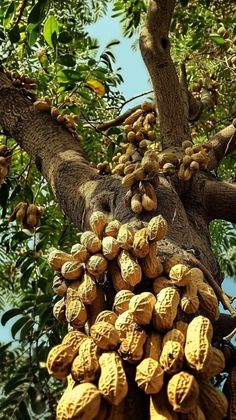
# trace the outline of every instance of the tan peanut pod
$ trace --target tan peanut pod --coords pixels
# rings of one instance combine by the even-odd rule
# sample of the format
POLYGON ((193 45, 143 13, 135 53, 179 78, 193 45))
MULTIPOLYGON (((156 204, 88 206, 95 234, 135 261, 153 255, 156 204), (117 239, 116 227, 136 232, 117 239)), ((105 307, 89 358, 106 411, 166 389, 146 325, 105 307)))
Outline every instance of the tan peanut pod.
POLYGON ((76 352, 73 352, 71 347, 67 344, 60 344, 55 346, 49 351, 46 364, 48 372, 50 375, 58 379, 62 379, 66 377, 70 372, 71 365, 76 355, 76 352))
POLYGON ((112 170, 112 174, 117 174, 121 176, 125 175, 124 174, 124 169, 125 165, 124 163, 120 163, 116 165, 112 170))
POLYGON ((90 231, 85 231, 87 232, 82 233, 81 238, 81 244, 85 246, 88 252, 92 253, 93 254, 99 252, 101 249, 102 243, 101 245, 101 240, 96 236, 94 232, 90 231))
POLYGON ((126 334, 126 337, 123 339, 118 351, 122 358, 124 360, 130 363, 136 363, 136 362, 141 360, 143 356, 143 347, 145 343, 147 337, 145 332, 141 330, 128 330, 126 334))
POLYGON ((151 279, 158 277, 161 275, 163 271, 163 267, 161 263, 160 258, 156 255, 157 251, 157 246, 156 242, 154 242, 149 244, 149 253, 145 257, 140 259, 139 262, 141 266, 143 274, 147 277, 151 279))
POLYGON ((199 163, 194 160, 190 163, 190 170, 192 171, 196 171, 200 169, 200 167, 199 163))
POLYGON ((180 415, 180 420, 207 420, 205 416, 205 415, 201 409, 199 405, 196 405, 194 409, 188 413, 180 415))
POLYGON ((148 255, 149 251, 148 231, 147 230, 146 228, 141 228, 143 229, 139 229, 134 235, 133 244, 133 252, 136 257, 142 258, 148 255))
POLYGON ((169 331, 164 335, 163 340, 163 346, 169 341, 176 341, 180 343, 183 348, 185 343, 185 338, 186 336, 182 331, 177 329, 178 328, 173 328, 173 329, 169 331))
POLYGON ((178 418, 178 414, 174 412, 172 407, 169 403, 167 396, 167 391, 165 386, 163 386, 160 392, 156 394, 151 395, 150 398, 150 420, 177 420, 178 418))
POLYGON ((178 171, 178 177, 180 180, 184 180, 184 177, 185 167, 183 163, 181 163, 181 164, 178 171))
POLYGON ((169 276, 173 283, 177 286, 186 286, 189 282, 191 279, 190 269, 185 265, 183 264, 178 264, 174 266, 170 269, 169 276))
POLYGON ((152 293, 148 292, 144 292, 137 295, 134 295, 130 300, 128 309, 133 316, 135 322, 136 322, 140 325, 147 325, 151 322, 153 309, 156 302, 156 298, 155 297, 152 293))
POLYGON ((123 339, 125 338, 128 331, 131 330, 140 330, 140 326, 135 322, 132 314, 127 310, 119 315, 115 323, 115 328, 118 332, 121 339, 123 339))
POLYGON ((64 298, 62 298, 54 304, 53 309, 53 315, 57 320, 57 321, 61 322, 66 321, 65 314, 66 306, 64 298))
POLYGON ((122 361, 120 357, 117 352, 113 351, 113 352, 110 351, 102 354, 99 359, 99 363, 101 368, 101 372, 98 384, 98 388, 103 397, 107 400, 112 404, 116 406, 120 404, 127 394, 128 390, 128 385, 124 369, 123 368, 122 361))
POLYGON ((101 322, 97 322, 91 327, 90 332, 92 338, 97 345, 97 346, 103 350, 110 350, 114 349, 118 347, 120 343, 120 339, 119 334, 116 330, 114 326, 114 325, 104 321, 99 321, 101 322))
POLYGON ((117 220, 113 220, 109 222, 108 223, 105 228, 104 235, 105 236, 111 236, 115 238, 117 237, 120 227, 121 227, 121 223, 117 220))
POLYGON ((171 268, 178 264, 183 264, 183 259, 180 257, 182 256, 174 255, 173 256, 167 259, 163 262, 163 266, 165 274, 169 275, 171 268))
POLYGON ((162 352, 160 358, 160 364, 163 369, 168 375, 172 375, 177 373, 180 372, 183 366, 184 360, 184 352, 182 344, 180 343, 181 342, 168 340, 169 341, 163 342, 163 347, 162 352))
POLYGON ((113 308, 116 314, 118 314, 118 315, 128 310, 129 309, 129 305, 130 299, 134 296, 135 296, 133 292, 129 290, 121 290, 117 293, 116 293, 113 305, 113 308))
POLYGON ((103 321, 107 322, 113 325, 115 325, 115 323, 117 319, 118 316, 117 315, 115 312, 108 310, 103 310, 105 311, 100 312, 97 317, 95 321, 95 323, 103 321))
POLYGON ((122 250, 119 255, 118 258, 118 262, 123 280, 132 286, 134 286, 139 283, 142 279, 142 271, 140 266, 132 255, 130 255, 128 251, 122 250))
POLYGON ((213 386, 210 382, 206 381, 199 381, 199 387, 200 391, 199 398, 199 404, 205 415, 207 419, 222 420, 226 417, 228 408, 228 402, 226 397, 220 390, 213 386))
POLYGON ((42 100, 38 100, 33 103, 33 106, 36 110, 44 112, 50 112, 51 108, 50 104, 47 102, 42 100))
POLYGON ((132 195, 131 200, 130 206, 132 211, 137 214, 140 214, 143 210, 143 208, 141 200, 141 195, 140 193, 136 193, 132 195))
POLYGON ((161 216, 163 215, 159 215, 154 217, 149 221, 147 229, 148 231, 148 235, 149 239, 154 241, 158 241, 162 239, 166 236, 168 227, 166 220, 161 216))
POLYGON ((72 332, 68 332, 64 337, 61 344, 70 346, 70 347, 75 354, 75 355, 78 353, 80 346, 81 345, 83 341, 87 339, 87 336, 83 333, 79 331, 70 331, 72 332))
POLYGON ((99 362, 99 358, 100 352, 97 346, 90 337, 81 344, 79 351, 79 355, 74 358, 71 368, 71 373, 74 380, 78 382, 92 382, 96 380, 98 376, 99 368, 100 370, 99 362))
POLYGON ((142 109, 139 108, 128 117, 125 119, 124 124, 127 125, 132 125, 143 113, 142 109))
POLYGON ((86 269, 87 269, 89 273, 97 278, 101 277, 107 268, 107 262, 103 255, 101 254, 93 254, 95 255, 91 255, 86 265, 86 269))
POLYGON ((236 419, 236 366, 232 366, 230 370, 228 376, 224 385, 223 391, 227 398, 228 402, 228 406, 227 419, 232 420, 236 419))
POLYGON ((78 419, 83 420, 91 420, 96 419, 99 411, 101 402, 101 398, 100 393, 95 385, 91 383, 83 383, 75 386, 70 392, 65 392, 58 404, 57 409, 57 420, 74 420, 78 419))
POLYGON ((85 272, 81 279, 81 282, 77 289, 79 298, 84 304, 88 304, 89 305, 96 299, 97 291, 95 280, 95 278, 90 274, 85 272))
POLYGON ((222 351, 215 347, 212 347, 212 356, 211 361, 207 370, 204 371, 204 373, 200 373, 199 372, 198 377, 204 379, 209 378, 213 376, 217 375, 223 371, 225 367, 225 359, 224 355, 222 351))
MULTIPOLYGON (((144 170, 141 166, 140 168, 135 169, 132 174, 133 174, 136 181, 142 180, 144 179, 146 175, 144 170)), ((137 135, 136 136, 137 138, 137 135)))
POLYGON ((130 131, 129 134, 128 132, 126 138, 128 142, 134 142, 136 138, 136 133, 134 131, 130 131))
POLYGON ((194 267, 189 270, 191 275, 191 280, 198 284, 204 282, 204 276, 202 270, 201 271, 198 267, 194 267))
POLYGON ((167 388, 167 394, 169 402, 172 405, 174 412, 187 413, 193 410, 196 406, 199 393, 199 387, 197 382, 194 376, 185 371, 181 371, 171 377, 168 383, 167 388))
POLYGON ((116 262, 113 261, 113 262, 109 264, 109 266, 108 270, 111 274, 112 281, 114 288, 117 292, 120 291, 124 289, 133 290, 134 287, 126 282, 123 278, 121 274, 121 272, 116 262))
POLYGON ((200 315, 192 320, 189 324, 187 331, 185 349, 185 355, 188 365, 192 368, 199 372, 203 372, 207 370, 211 362, 212 357, 213 353, 211 343, 212 338, 213 334, 213 328, 211 323, 209 319, 200 315))
POLYGON ((100 211, 96 211, 92 213, 89 220, 92 231, 101 239, 103 235, 104 230, 108 220, 107 216, 102 212, 100 211))
POLYGON ((74 244, 71 249, 71 253, 73 257, 74 261, 81 263, 85 263, 88 259, 89 258, 89 254, 85 246, 79 243, 75 244, 74 244))
POLYGON ((218 304, 218 300, 213 290, 210 286, 205 283, 202 284, 202 285, 198 287, 198 294, 200 303, 200 307, 209 313, 208 314, 209 318, 213 321, 218 319, 220 315, 219 307, 218 304))
POLYGON ((99 313, 106 309, 106 304, 105 300, 104 293, 102 286, 98 284, 96 284, 96 299, 86 308, 87 312, 87 320, 88 328, 90 328, 94 323, 99 313))
POLYGON ((126 187, 131 187, 135 182, 136 181, 133 173, 132 173, 125 175, 122 179, 122 185, 126 187))
POLYGON ((78 279, 82 276, 84 269, 83 264, 80 263, 67 261, 68 262, 65 262, 61 268, 61 273, 63 277, 67 280, 74 280, 78 279))
POLYGON ((143 158, 142 157, 141 165, 144 170, 147 174, 154 174, 158 172, 159 171, 159 167, 158 156, 155 152, 149 150, 147 151, 146 151, 143 158))
POLYGON ((102 253, 106 259, 111 260, 112 260, 116 259, 120 250, 120 245, 118 241, 114 238, 111 236, 107 236, 103 238, 102 243, 102 253))
POLYGON ((147 337, 144 347, 144 358, 148 358, 149 357, 159 362, 160 357, 162 349, 162 335, 156 332, 151 332, 147 337))
POLYGON ((197 295, 197 287, 196 282, 195 284, 193 280, 190 280, 188 284, 186 285, 183 293, 181 298, 180 305, 182 310, 188 314, 195 314, 199 307, 199 299, 197 295))
POLYGON ((73 257, 71 255, 59 250, 54 250, 56 251, 53 251, 49 254, 47 259, 50 266, 55 270, 60 270, 64 263, 69 261, 73 261, 73 257))
POLYGON ((147 394, 154 394, 158 393, 161 389, 164 383, 164 372, 158 361, 149 357, 150 358, 144 358, 141 363, 137 365, 136 369, 136 373, 135 380, 138 386, 147 394))
POLYGON ((178 305, 180 300, 180 297, 178 291, 170 287, 168 287, 161 290, 157 297, 157 301, 154 307, 153 312, 153 322, 154 328, 161 332, 166 331, 172 329, 174 320, 177 314, 178 305))
POLYGON ((157 196, 154 188, 151 183, 147 182, 146 181, 144 188, 144 192, 142 195, 142 204, 143 208, 147 211, 152 211, 157 209, 157 196))
POLYGON ((85 323, 87 319, 87 314, 85 306, 82 301, 78 299, 74 299, 66 302, 66 319, 69 324, 73 327, 78 329, 82 327, 85 323))
POLYGON ((148 139, 151 141, 155 141, 156 137, 155 131, 151 130, 148 130, 148 139))
POLYGON ((127 224, 122 224, 118 232, 117 239, 118 243, 119 243, 121 248, 127 250, 129 250, 131 247, 133 243, 134 233, 135 233, 133 228, 131 225, 127 224))
POLYGON ((153 293, 156 295, 164 288, 169 287, 174 287, 174 286, 171 280, 164 276, 160 276, 160 277, 155 278, 152 284, 153 293))
MULTIPOLYGON (((132 126, 132 130, 136 133, 138 132, 142 129, 143 125, 144 116, 143 118, 142 114, 133 124, 132 126)), ((137 136, 136 139, 137 141, 137 136)))
POLYGON ((124 164, 129 161, 130 156, 126 153, 124 154, 122 154, 119 158, 119 162, 120 164, 124 164))
MULTIPOLYGON (((128 162, 125 164, 124 173, 126 175, 133 172, 136 168, 136 163, 128 163, 128 162)), ((134 135, 135 137, 135 132, 134 135)))
POLYGON ((191 169, 188 167, 184 170, 183 179, 185 181, 189 181, 191 179, 192 173, 191 169))
MULTIPOLYGON (((16 213, 15 217, 16 221, 21 222, 23 221, 26 215, 26 212, 28 205, 27 203, 21 203, 21 204, 20 208, 16 211, 16 213)), ((4 179, 4 174, 0 174, 1 178, 4 179)))
POLYGON ((67 286, 66 282, 59 276, 55 276, 53 279, 53 284, 52 286, 54 293, 60 296, 64 296, 63 297, 66 295, 68 287, 67 286))

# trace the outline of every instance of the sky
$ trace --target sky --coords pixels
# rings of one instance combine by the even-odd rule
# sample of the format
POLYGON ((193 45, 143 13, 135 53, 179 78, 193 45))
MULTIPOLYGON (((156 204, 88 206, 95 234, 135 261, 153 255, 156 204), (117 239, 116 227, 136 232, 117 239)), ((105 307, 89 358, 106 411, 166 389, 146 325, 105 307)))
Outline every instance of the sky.
MULTIPOLYGON (((116 57, 116 62, 117 66, 122 68, 121 73, 124 79, 124 82, 121 87, 121 90, 127 100, 144 92, 151 90, 148 74, 139 51, 132 49, 134 39, 131 40, 123 37, 121 27, 118 19, 111 20, 110 13, 106 17, 99 20, 96 24, 91 27, 87 28, 91 36, 97 38, 100 44, 100 50, 102 51, 111 39, 117 39, 121 41, 119 45, 114 46, 114 53, 116 57)), ((7 323, 5 327, 0 325, 0 341, 4 341, 7 342, 12 340, 10 329, 11 327, 17 319, 17 316, 7 323)), ((230 278, 226 278, 223 284, 224 291, 234 296, 236 295, 236 283, 234 279, 230 278)), ((129 103, 126 108, 134 106, 140 103, 143 99, 139 98, 129 103)), ((221 310, 223 312, 222 307, 221 310)))

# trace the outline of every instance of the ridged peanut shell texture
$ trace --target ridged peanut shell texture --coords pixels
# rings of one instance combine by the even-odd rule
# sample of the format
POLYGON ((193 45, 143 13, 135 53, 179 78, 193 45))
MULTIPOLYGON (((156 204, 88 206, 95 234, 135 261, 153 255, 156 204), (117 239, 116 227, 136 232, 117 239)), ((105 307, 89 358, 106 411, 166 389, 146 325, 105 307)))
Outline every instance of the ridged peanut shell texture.
POLYGON ((150 398, 150 420, 176 420, 179 418, 177 413, 174 412, 172 407, 169 403, 167 396, 167 394, 166 387, 163 387, 159 393, 151 395, 150 398))
POLYGON ((136 373, 135 380, 139 387, 147 394, 154 394, 159 392, 163 385, 164 381, 164 372, 158 361, 151 358, 146 358, 136 367, 136 373))
POLYGON ((88 338, 81 344, 78 356, 76 356, 72 363, 71 372, 74 380, 80 382, 92 382, 97 379, 99 368, 100 370, 99 362, 99 358, 100 352, 97 346, 92 339, 88 338))
POLYGON ((192 368, 199 372, 203 372, 207 370, 211 362, 213 353, 211 343, 212 338, 213 334, 213 328, 211 323, 209 319, 200 315, 192 320, 189 325, 187 331, 185 349, 185 355, 188 365, 192 368))
POLYGON ((103 213, 100 211, 94 211, 90 217, 90 225, 92 229, 93 232, 101 239, 103 235, 104 230, 107 223, 107 216, 103 213))
POLYGON ((106 399, 112 404, 118 406, 127 394, 128 390, 128 386, 126 377, 125 372, 123 368, 122 360, 118 354, 114 351, 104 353, 100 356, 99 361, 101 369, 101 373, 99 379, 98 386, 99 390, 104 397, 106 399))
POLYGON ((157 241, 162 239, 166 236, 168 228, 168 226, 166 220, 160 215, 154 217, 149 221, 147 229, 148 233, 148 236, 150 240, 157 241))
POLYGON ((136 261, 134 257, 130 255, 128 251, 122 250, 119 255, 118 258, 118 262, 123 280, 132 286, 134 286, 140 282, 142 278, 142 271, 140 266, 136 261))
POLYGON ((223 420, 226 416, 228 408, 228 402, 226 397, 220 390, 213 386, 210 382, 206 381, 199 381, 200 394, 199 396, 200 406, 204 412, 206 419, 223 420))
POLYGON ((117 293, 116 293, 113 305, 113 309, 118 315, 128 310, 130 301, 134 294, 132 291, 125 289, 126 290, 122 290, 117 293))
POLYGON ((167 387, 167 391, 168 399, 173 408, 174 411, 182 413, 187 413, 193 410, 196 406, 199 393, 199 387, 197 382, 194 376, 185 371, 181 371, 170 378, 167 387))
POLYGON ((157 296, 157 300, 153 310, 153 324, 156 329, 161 332, 169 330, 172 328, 174 320, 177 314, 178 305, 180 301, 180 295, 176 289, 168 287, 161 290, 157 296))
POLYGON ((155 296, 151 293, 147 292, 143 292, 143 293, 136 295, 134 295, 131 299, 129 303, 129 310, 133 315, 135 322, 136 322, 141 325, 147 325, 151 322, 153 309, 156 302, 156 300, 155 296))
POLYGON ((103 350, 111 350, 117 348, 120 343, 120 339, 119 334, 113 325, 109 323, 104 321, 102 321, 95 323, 91 328, 90 333, 92 338, 97 345, 97 346, 103 350))
POLYGON ((49 374, 58 379, 61 379, 66 377, 70 372, 71 365, 76 354, 68 344, 60 344, 58 345, 53 347, 49 352, 46 363, 48 372, 49 374))
POLYGON ((100 408, 101 401, 101 397, 100 393, 95 385, 90 383, 84 383, 82 384, 76 385, 73 389, 66 393, 62 397, 57 407, 57 420, 78 420, 76 419, 85 420, 91 420, 96 419, 98 413, 100 408))
POLYGON ((176 265, 175 265, 170 269, 169 276, 173 283, 177 286, 186 286, 189 282, 191 279, 191 275, 190 270, 186 265, 182 264, 178 264, 176 265))

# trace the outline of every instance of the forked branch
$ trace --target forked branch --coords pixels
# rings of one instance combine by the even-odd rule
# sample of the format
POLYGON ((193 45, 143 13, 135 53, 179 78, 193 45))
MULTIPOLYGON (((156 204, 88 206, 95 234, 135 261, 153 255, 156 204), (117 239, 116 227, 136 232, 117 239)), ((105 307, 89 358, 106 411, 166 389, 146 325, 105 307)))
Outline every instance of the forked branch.
POLYGON ((149 72, 155 93, 158 110, 160 117, 160 130, 163 149, 172 146, 180 146, 182 141, 190 138, 190 132, 188 124, 188 111, 186 108, 176 70, 170 54, 170 44, 168 35, 169 31, 172 14, 175 6, 176 0, 150 0, 147 16, 146 23, 142 30, 140 37, 140 47, 143 58, 149 72))
POLYGON ((212 144, 212 148, 209 154, 210 160, 208 166, 210 170, 217 168, 221 160, 226 156, 230 154, 235 150, 236 150, 236 130, 235 126, 232 124, 227 127, 223 129, 208 141, 212 144))

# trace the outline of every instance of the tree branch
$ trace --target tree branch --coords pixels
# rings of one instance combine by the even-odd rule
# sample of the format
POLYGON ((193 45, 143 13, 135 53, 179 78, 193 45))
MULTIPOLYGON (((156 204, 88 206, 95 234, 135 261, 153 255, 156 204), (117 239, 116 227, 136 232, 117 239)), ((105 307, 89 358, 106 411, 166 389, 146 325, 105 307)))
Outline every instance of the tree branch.
POLYGON ((220 181, 215 180, 211 181, 209 180, 204 183, 202 191, 202 195, 203 203, 205 207, 210 221, 216 219, 222 219, 236 224, 236 183, 228 183, 220 181))
POLYGON ((181 145, 182 141, 190 138, 190 132, 188 124, 188 114, 184 102, 181 89, 176 70, 170 55, 170 44, 168 34, 172 15, 175 5, 175 0, 150 0, 146 23, 140 35, 140 47, 143 58, 150 75, 155 93, 158 110, 160 117, 160 129, 163 148, 181 145))
POLYGON ((85 211, 86 205, 86 201, 89 201, 89 197, 96 186, 96 182, 91 180, 97 175, 96 169, 92 168, 85 157, 82 147, 77 140, 48 113, 38 111, 34 109, 32 102, 15 88, 13 87, 11 82, 3 72, 0 72, 0 124, 17 142, 31 157, 42 174, 48 181, 54 193, 65 213, 71 217, 73 221, 78 227, 81 226, 82 216, 85 211))
POLYGON ((134 107, 129 109, 125 112, 122 114, 110 120, 97 124, 96 123, 94 124, 99 131, 104 131, 111 127, 118 126, 122 124, 125 120, 128 117, 139 108, 140 108, 140 105, 138 105, 134 107))
POLYGON ((236 150, 236 130, 235 126, 232 124, 227 127, 223 129, 210 139, 209 142, 212 146, 212 148, 209 153, 209 158, 210 158, 209 162, 208 167, 211 170, 217 168, 220 162, 223 158, 231 153, 235 150, 236 150))

